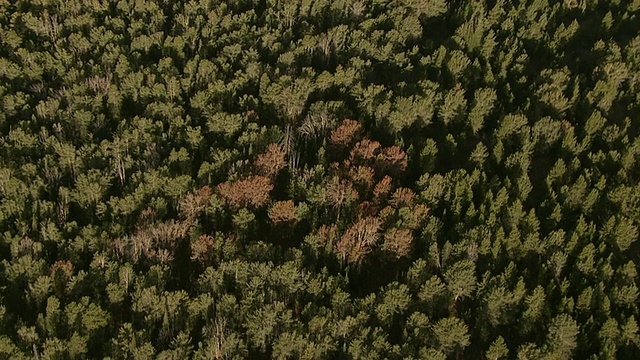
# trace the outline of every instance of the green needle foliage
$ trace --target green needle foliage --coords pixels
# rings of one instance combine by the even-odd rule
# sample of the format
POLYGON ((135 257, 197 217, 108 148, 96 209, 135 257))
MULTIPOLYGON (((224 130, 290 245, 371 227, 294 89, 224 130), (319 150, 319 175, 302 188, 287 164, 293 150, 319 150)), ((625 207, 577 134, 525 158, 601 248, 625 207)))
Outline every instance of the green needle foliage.
POLYGON ((640 1, 598 0, 300 0, 166 1, 0 0, 0 359, 640 359, 639 301, 640 145, 640 1))

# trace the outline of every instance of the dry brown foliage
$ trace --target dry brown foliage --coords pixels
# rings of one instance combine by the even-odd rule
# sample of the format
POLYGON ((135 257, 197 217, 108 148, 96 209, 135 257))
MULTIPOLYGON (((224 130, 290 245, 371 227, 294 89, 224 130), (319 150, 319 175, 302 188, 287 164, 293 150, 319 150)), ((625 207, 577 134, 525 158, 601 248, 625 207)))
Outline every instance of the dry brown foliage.
POLYGON ((183 197, 180 201, 179 206, 179 211, 181 218, 191 220, 195 219, 199 215, 205 210, 210 198, 212 194, 212 190, 209 186, 205 185, 195 193, 189 193, 183 197))
POLYGON ((408 162, 406 154, 400 147, 396 146, 390 146, 392 147, 384 148, 378 156, 376 161, 379 167, 382 172, 390 172, 394 173, 403 172, 407 167, 408 162))
POLYGON ((382 223, 386 224, 396 214, 396 209, 390 206, 385 206, 378 214, 379 218, 380 218, 382 223))
POLYGON ((341 147, 347 147, 351 145, 359 131, 361 130, 361 126, 359 122, 355 120, 345 119, 331 134, 330 140, 333 145, 341 147))
POLYGON ((154 209, 150 208, 145 208, 145 209, 141 211, 140 215, 138 217, 137 227, 140 228, 146 228, 151 226, 157 219, 157 213, 154 209))
POLYGON ((348 160, 342 163, 342 164, 338 162, 333 162, 329 163, 328 168, 328 174, 331 176, 336 176, 341 177, 344 171, 344 168, 348 168, 349 166, 348 160))
POLYGON ((275 176, 279 171, 285 167, 287 163, 285 159, 285 153, 282 148, 279 144, 270 144, 267 148, 266 152, 258 155, 254 165, 258 174, 264 176, 271 178, 275 176))
POLYGON ((361 262, 365 255, 371 252, 371 247, 374 246, 379 239, 380 221, 374 217, 368 217, 359 220, 350 227, 343 235, 340 240, 336 245, 336 252, 341 256, 343 261, 356 264, 361 262))
POLYGON ((338 241, 339 237, 337 225, 333 224, 329 226, 323 225, 319 228, 318 233, 322 244, 325 245, 329 244, 330 248, 338 241))
POLYGON ((253 110, 249 110, 245 112, 245 116, 249 119, 254 120, 259 119, 259 117, 257 113, 253 110))
POLYGON ((270 200, 269 193, 274 187, 268 178, 261 176, 250 176, 250 177, 233 182, 228 181, 218 185, 217 188, 219 193, 230 207, 237 209, 248 207, 258 208, 264 205, 270 200))
POLYGON ((392 179, 390 176, 386 175, 381 181, 377 183, 374 189, 374 197, 377 202, 381 202, 383 200, 389 195, 392 189, 392 179))
POLYGON ((411 215, 412 215, 410 219, 405 219, 405 224, 403 225, 410 229, 415 230, 421 227, 426 218, 428 214, 429 208, 422 204, 418 204, 412 208, 411 215))
POLYGON ((393 228, 387 231, 384 235, 384 242, 382 246, 383 249, 392 253, 398 258, 406 256, 410 253, 413 240, 413 236, 410 230, 393 228))
POLYGON ((275 223, 280 223, 292 221, 296 219, 296 208, 294 203, 291 199, 286 201, 279 201, 275 202, 271 208, 268 213, 269 218, 275 223))
POLYGON ((356 184, 362 187, 365 191, 369 191, 373 185, 375 180, 374 178, 375 174, 373 168, 366 166, 357 166, 349 168, 349 175, 352 181, 356 184))
POLYGON ((373 203, 369 201, 364 201, 358 205, 358 213, 360 217, 362 217, 375 216, 377 213, 378 207, 373 203))
POLYGON ((326 191, 327 200, 329 204, 338 209, 343 205, 350 203, 358 199, 359 195, 357 191, 353 188, 353 184, 349 181, 344 179, 339 180, 336 176, 327 184, 326 191))
POLYGON ((56 277, 57 272, 60 272, 65 279, 69 279, 73 276, 74 270, 73 264, 69 261, 65 260, 59 260, 54 263, 50 268, 50 273, 52 278, 56 277))
POLYGON ((376 141, 372 141, 368 139, 363 139, 362 141, 358 142, 350 152, 350 161, 355 164, 367 164, 372 162, 376 157, 380 151, 381 147, 380 143, 376 141))
POLYGON ((190 244, 191 252, 191 259, 199 261, 203 263, 209 262, 211 258, 211 253, 215 243, 214 237, 204 234, 190 244))
POLYGON ((415 197, 415 193, 411 189, 405 188, 398 188, 393 194, 390 199, 389 204, 396 208, 407 206, 412 206, 414 202, 415 197))

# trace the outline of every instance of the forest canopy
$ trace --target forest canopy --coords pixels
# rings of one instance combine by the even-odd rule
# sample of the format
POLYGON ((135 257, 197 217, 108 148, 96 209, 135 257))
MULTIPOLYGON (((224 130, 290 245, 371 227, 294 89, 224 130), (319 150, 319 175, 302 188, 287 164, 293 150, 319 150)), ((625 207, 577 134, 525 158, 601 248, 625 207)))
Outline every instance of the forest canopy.
POLYGON ((600 0, 230 0, 0 0, 0 359, 640 359, 639 305, 640 222, 640 1, 600 0))

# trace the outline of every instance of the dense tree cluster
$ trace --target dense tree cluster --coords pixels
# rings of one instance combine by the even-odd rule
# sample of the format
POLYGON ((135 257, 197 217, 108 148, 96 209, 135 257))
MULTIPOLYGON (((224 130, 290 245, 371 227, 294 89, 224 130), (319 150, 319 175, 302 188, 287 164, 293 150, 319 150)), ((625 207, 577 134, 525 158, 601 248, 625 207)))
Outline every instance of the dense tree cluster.
POLYGON ((165 1, 0 0, 0 358, 21 359, 245 359, 465 359, 640 359, 639 298, 640 222, 640 1, 598 0, 449 0, 211 0, 165 1))

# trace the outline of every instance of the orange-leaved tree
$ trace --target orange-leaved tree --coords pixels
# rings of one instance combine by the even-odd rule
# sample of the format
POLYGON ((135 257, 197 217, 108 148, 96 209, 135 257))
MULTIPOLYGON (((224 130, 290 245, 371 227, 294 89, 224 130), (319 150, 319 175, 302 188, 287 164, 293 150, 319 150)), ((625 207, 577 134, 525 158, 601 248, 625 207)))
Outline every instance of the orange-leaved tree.
POLYGON ((284 168, 287 163, 285 157, 286 153, 283 151, 282 147, 278 144, 270 144, 267 148, 265 153, 259 154, 254 164, 257 174, 270 178, 274 178, 280 170, 284 168))
POLYGON ((377 243, 380 237, 380 221, 375 217, 369 217, 356 221, 343 235, 340 240, 336 245, 335 250, 341 257, 342 261, 346 261, 350 263, 357 264, 361 262, 365 255, 371 252, 372 247, 377 243))
POLYGON ((271 220, 272 221, 277 224, 290 222, 296 219, 296 206, 292 200, 285 201, 279 201, 275 202, 269 210, 268 215, 271 220))
POLYGON ((274 187, 270 180, 266 177, 258 175, 241 179, 233 182, 229 181, 219 184, 217 187, 219 193, 231 208, 238 209, 248 207, 258 208, 265 205, 270 199, 269 193, 274 187))

